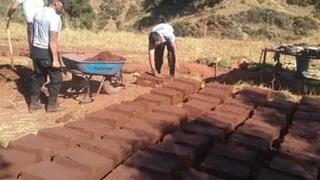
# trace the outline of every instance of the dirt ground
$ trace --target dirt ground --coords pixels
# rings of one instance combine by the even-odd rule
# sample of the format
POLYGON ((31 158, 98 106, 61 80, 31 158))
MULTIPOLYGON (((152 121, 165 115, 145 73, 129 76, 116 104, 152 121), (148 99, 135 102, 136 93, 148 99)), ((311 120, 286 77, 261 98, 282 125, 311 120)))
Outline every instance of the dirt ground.
MULTIPOLYGON (((110 95, 103 93, 94 98, 94 102, 87 104, 79 104, 79 101, 68 95, 67 88, 74 86, 69 78, 65 78, 62 91, 59 98, 60 105, 65 109, 63 112, 55 113, 46 113, 44 109, 29 114, 27 104, 28 94, 30 83, 30 77, 32 73, 32 61, 27 57, 28 51, 26 43, 17 41, 14 41, 14 58, 16 70, 13 70, 8 66, 10 54, 5 41, 0 41, 0 92, 1 96, 0 101, 0 143, 5 145, 10 141, 18 138, 30 133, 36 133, 38 129, 63 125, 67 121, 82 119, 86 113, 98 110, 109 105, 135 99, 139 95, 149 92, 151 88, 138 86, 134 84, 137 75, 149 70, 148 63, 132 63, 136 61, 131 59, 123 66, 125 89, 119 93, 110 95)), ((214 74, 214 69, 203 65, 189 63, 187 64, 181 64, 178 72, 178 76, 187 76, 199 79, 211 76, 214 74)), ((118 51, 113 53, 126 57, 133 53, 118 51)), ((48 95, 46 86, 43 88, 42 103, 45 103, 46 99, 44 95, 48 95)), ((98 81, 93 81, 91 85, 93 92, 97 91, 98 81)), ((80 50, 69 48, 63 48, 67 52, 84 52, 80 50)), ((168 74, 168 69, 166 64, 164 64, 163 72, 168 74)), ((90 53, 103 51, 95 50, 90 53)), ((96 77, 97 80, 102 77, 96 77)))

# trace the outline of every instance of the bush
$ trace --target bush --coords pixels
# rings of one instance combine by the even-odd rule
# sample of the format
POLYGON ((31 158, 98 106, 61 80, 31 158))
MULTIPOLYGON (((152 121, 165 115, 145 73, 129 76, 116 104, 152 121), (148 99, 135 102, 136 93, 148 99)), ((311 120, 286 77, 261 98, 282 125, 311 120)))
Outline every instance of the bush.
POLYGON ((309 17, 305 16, 306 17, 296 17, 294 18, 293 29, 296 35, 306 35, 313 31, 313 30, 317 30, 318 28, 317 22, 309 17))
POLYGON ((74 27, 78 27, 90 29, 92 28, 93 22, 95 19, 95 15, 92 8, 89 3, 88 0, 70 0, 65 10, 68 15, 70 18, 71 23, 74 27))
POLYGON ((190 23, 185 21, 181 22, 178 22, 174 24, 173 23, 173 27, 175 31, 175 35, 177 36, 186 37, 186 36, 199 37, 201 36, 201 32, 200 31, 197 27, 190 23))

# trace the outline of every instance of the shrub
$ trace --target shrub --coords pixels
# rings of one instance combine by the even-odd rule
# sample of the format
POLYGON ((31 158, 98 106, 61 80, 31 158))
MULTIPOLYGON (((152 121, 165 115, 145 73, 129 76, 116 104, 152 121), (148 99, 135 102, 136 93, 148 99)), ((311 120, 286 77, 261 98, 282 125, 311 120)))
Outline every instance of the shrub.
POLYGON ((90 29, 92 28, 93 22, 95 19, 95 15, 92 8, 89 3, 88 0, 70 0, 65 10, 68 15, 70 18, 71 23, 74 27, 78 27, 90 29))
POLYGON ((175 31, 175 35, 178 36, 184 37, 187 36, 200 37, 201 35, 201 33, 199 29, 194 25, 189 22, 183 21, 182 22, 178 22, 174 24, 173 23, 173 27, 175 31))
POLYGON ((296 35, 306 35, 313 31, 313 30, 317 30, 318 28, 317 22, 309 17, 305 16, 303 17, 295 17, 294 19, 294 23, 292 24, 293 28, 294 31, 296 35))

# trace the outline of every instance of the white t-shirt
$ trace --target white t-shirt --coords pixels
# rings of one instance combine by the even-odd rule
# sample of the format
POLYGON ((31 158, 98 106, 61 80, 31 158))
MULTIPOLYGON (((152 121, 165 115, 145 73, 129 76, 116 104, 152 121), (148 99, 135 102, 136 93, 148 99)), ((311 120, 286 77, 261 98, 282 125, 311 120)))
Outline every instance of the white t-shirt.
POLYGON ((34 31, 33 46, 34 46, 45 49, 49 49, 49 41, 50 31, 59 32, 61 31, 62 26, 61 17, 56 13, 55 9, 54 9, 50 7, 44 7, 35 15, 34 20, 34 31))
POLYGON ((44 6, 44 4, 43 0, 18 0, 18 2, 22 5, 22 9, 27 23, 31 23, 33 22, 33 18, 36 13, 44 6))
POLYGON ((157 25, 152 28, 152 32, 156 32, 159 33, 162 39, 162 42, 175 42, 175 38, 174 31, 173 27, 169 24, 165 23, 161 23, 157 25))

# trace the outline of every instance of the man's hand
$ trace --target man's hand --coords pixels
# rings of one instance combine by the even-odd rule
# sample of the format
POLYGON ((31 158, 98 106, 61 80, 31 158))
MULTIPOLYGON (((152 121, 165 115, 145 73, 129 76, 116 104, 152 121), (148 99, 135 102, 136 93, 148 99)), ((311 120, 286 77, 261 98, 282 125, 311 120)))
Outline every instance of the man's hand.
POLYGON ((52 66, 54 68, 60 68, 61 66, 61 65, 58 59, 54 60, 53 59, 52 66))

